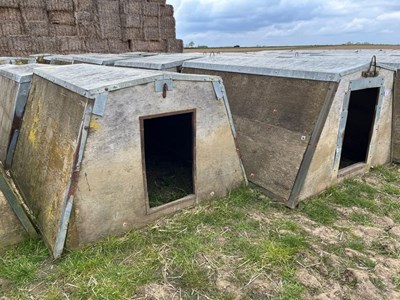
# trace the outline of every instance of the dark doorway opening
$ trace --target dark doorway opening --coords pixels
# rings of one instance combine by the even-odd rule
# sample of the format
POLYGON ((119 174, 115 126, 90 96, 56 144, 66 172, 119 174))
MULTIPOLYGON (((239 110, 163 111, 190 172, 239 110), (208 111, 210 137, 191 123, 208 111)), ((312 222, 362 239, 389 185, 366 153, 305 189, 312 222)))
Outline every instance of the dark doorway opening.
POLYGON ((150 209, 151 208, 163 205, 185 197, 194 193, 194 141, 195 137, 194 126, 194 112, 147 118, 142 120, 142 138, 144 138, 144 152, 147 189, 150 209))
POLYGON ((375 114, 380 88, 370 88, 367 89, 352 91, 350 97, 347 120, 346 125, 339 168, 341 169, 353 165, 353 164, 366 162, 368 154, 373 127, 375 119, 375 114))

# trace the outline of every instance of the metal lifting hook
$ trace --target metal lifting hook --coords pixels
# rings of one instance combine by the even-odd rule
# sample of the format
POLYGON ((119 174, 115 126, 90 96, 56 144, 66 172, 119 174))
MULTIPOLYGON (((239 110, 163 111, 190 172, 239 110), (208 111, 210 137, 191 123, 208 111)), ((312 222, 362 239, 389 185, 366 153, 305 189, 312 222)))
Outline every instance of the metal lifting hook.
POLYGON ((376 77, 380 74, 379 73, 377 70, 377 60, 375 55, 374 55, 371 60, 370 65, 368 71, 363 71, 362 74, 363 77, 376 77))

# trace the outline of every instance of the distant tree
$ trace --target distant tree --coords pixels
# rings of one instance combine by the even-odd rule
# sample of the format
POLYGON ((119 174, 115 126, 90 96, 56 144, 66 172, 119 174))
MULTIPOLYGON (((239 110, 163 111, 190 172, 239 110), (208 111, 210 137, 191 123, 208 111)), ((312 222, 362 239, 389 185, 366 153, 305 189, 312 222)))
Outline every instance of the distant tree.
POLYGON ((195 44, 192 40, 190 43, 189 41, 188 47, 192 48, 196 45, 195 44))

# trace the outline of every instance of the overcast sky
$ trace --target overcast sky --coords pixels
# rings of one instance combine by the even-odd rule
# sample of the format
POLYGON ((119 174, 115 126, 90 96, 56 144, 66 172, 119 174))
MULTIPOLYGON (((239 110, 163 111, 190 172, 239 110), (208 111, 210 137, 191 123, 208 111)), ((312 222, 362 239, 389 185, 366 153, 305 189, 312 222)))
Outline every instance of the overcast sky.
POLYGON ((220 46, 226 46, 239 45, 244 46, 267 45, 301 45, 324 44, 341 44, 349 42, 359 42, 400 44, 400 0, 258 0, 167 0, 167 3, 174 5, 177 24, 177 37, 184 40, 185 45, 192 41, 197 45, 220 46))

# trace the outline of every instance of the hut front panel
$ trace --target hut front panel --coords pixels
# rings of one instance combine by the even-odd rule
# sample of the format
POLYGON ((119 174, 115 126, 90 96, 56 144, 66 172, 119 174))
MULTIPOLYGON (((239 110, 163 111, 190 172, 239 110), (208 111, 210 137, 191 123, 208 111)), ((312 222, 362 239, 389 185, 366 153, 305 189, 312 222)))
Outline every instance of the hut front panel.
POLYGON ((299 169, 312 134, 322 106, 325 100, 330 84, 326 82, 276 77, 254 75, 185 68, 184 73, 217 75, 223 78, 238 135, 238 142, 245 169, 250 181, 266 189, 282 200, 288 200, 299 169))
POLYGON ((9 205, 3 194, 0 191, 0 249, 9 246, 16 244, 24 240, 27 236, 26 232, 18 219, 9 205))
POLYGON ((393 160, 396 162, 400 162, 400 73, 398 72, 397 71, 394 89, 394 95, 393 128, 393 160))
POLYGON ((0 75, 0 124, 1 128, 0 133, 0 159, 4 166, 7 153, 9 143, 10 139, 10 135, 13 122, 17 95, 19 83, 8 78, 0 75))
POLYGON ((34 213, 44 238, 52 251, 58 233, 62 211, 65 205, 65 198, 68 191, 72 168, 78 141, 78 137, 85 107, 86 99, 59 86, 34 75, 27 104, 20 136, 17 145, 12 168, 12 173, 19 188, 28 206, 34 213))
MULTIPOLYGON (((356 80, 361 78, 361 71, 353 74, 343 77, 340 83, 327 119, 325 124, 308 172, 298 200, 303 200, 319 193, 338 182, 338 176, 339 170, 334 168, 340 121, 343 108, 343 102, 351 80, 356 80)), ((379 69, 379 75, 385 78, 384 88, 386 92, 383 101, 382 109, 379 121, 371 138, 370 143, 370 149, 375 149, 371 159, 366 162, 363 171, 367 171, 372 165, 381 165, 390 162, 390 154, 392 101, 393 72, 382 69, 379 69)))
POLYGON ((79 180, 74 214, 67 244, 71 248, 94 241, 104 236, 119 234, 152 221, 164 215, 193 204, 197 201, 214 196, 224 196, 227 191, 243 182, 243 176, 238 155, 223 101, 217 101, 211 82, 174 81, 173 91, 168 91, 166 99, 162 98, 162 93, 155 93, 154 83, 146 84, 111 92, 109 96, 103 117, 92 116, 89 137, 86 146, 79 180), (177 113, 190 110, 195 110, 196 124, 195 159, 195 197, 187 201, 176 201, 149 211, 147 204, 144 180, 141 143, 140 122, 139 118, 164 114, 177 113))

